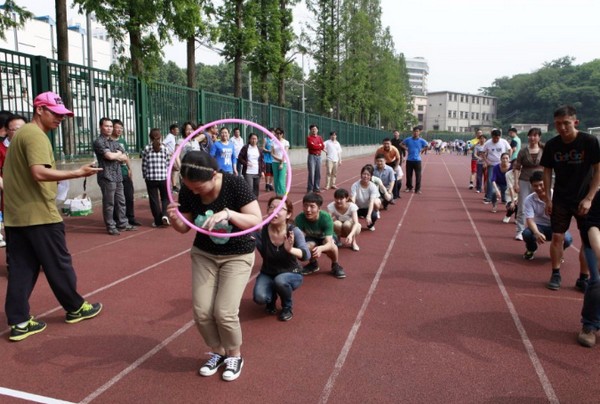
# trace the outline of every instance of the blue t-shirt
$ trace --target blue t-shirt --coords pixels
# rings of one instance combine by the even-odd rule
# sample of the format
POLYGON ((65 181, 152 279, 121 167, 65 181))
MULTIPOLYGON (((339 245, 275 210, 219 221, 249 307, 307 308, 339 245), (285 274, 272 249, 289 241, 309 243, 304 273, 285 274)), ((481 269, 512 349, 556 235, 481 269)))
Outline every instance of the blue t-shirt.
POLYGON ((221 142, 214 142, 211 148, 210 153, 217 161, 220 170, 227 173, 233 173, 233 168, 236 164, 237 160, 235 156, 233 143, 229 142, 226 145, 221 142))
POLYGON ((408 150, 407 161, 421 161, 421 151, 423 148, 428 146, 427 142, 423 138, 419 138, 415 139, 411 136, 402 142, 407 146, 408 150))
POLYGON ((271 138, 267 136, 266 141, 264 147, 263 156, 265 164, 269 164, 273 163, 272 150, 273 152, 273 142, 271 138))

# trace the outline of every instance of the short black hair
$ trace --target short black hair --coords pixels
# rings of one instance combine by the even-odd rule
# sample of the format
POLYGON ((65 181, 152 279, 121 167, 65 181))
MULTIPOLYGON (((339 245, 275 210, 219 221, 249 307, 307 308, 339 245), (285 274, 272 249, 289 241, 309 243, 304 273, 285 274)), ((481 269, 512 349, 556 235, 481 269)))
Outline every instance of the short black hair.
POLYGON ((385 155, 383 153, 379 153, 375 155, 375 160, 381 159, 385 159, 385 155))
POLYGON ((321 207, 323 203, 323 199, 321 195, 317 193, 313 192, 310 192, 305 195, 304 194, 303 201, 302 199, 303 204, 308 203, 314 203, 319 207, 321 207))
POLYGON ((175 124, 171 124, 169 128, 169 131, 173 131, 171 130, 175 129, 179 127, 178 124, 174 123, 175 124))
POLYGON ((110 118, 106 117, 101 117, 103 118, 100 118, 99 122, 99 126, 102 126, 105 121, 110 121, 112 124, 112 120, 110 118))
POLYGON ((555 110, 553 116, 554 118, 558 117, 571 116, 576 116, 576 109, 573 107, 569 105, 564 105, 555 110))
POLYGON ((538 170, 539 171, 534 171, 530 177, 530 183, 532 184, 535 182, 543 181, 543 172, 538 170))
POLYGON ((497 136, 501 136, 501 131, 499 129, 495 129, 491 131, 491 135, 492 137, 497 136))
POLYGON ((113 119, 112 121, 113 125, 116 125, 117 124, 123 127, 124 127, 124 126, 123 122, 119 119, 113 119))
POLYGON ((334 197, 335 199, 342 198, 348 198, 349 194, 349 193, 346 189, 342 188, 338 188, 334 193, 334 197))
POLYGON ((515 132, 513 133, 518 134, 518 130, 516 128, 512 127, 509 129, 508 130, 509 134, 511 132, 515 132))

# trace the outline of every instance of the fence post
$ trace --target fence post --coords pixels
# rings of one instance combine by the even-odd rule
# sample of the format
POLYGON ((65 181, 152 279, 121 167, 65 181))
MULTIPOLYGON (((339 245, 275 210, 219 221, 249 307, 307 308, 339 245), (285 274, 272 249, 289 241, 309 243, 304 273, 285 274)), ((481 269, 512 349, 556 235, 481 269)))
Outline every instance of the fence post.
POLYGON ((40 56, 31 56, 32 76, 32 94, 34 97, 39 94, 51 90, 50 81, 50 70, 48 60, 46 57, 40 56))
POLYGON ((148 88, 146 83, 137 77, 134 79, 136 83, 137 92, 136 109, 136 126, 138 130, 136 132, 136 143, 141 146, 138 149, 142 150, 146 143, 147 135, 149 131, 149 110, 148 88))
POLYGON ((200 112, 200 116, 198 122, 200 122, 204 124, 208 122, 205 122, 206 114, 206 103, 205 90, 201 90, 200 93, 200 106, 199 110, 200 112))

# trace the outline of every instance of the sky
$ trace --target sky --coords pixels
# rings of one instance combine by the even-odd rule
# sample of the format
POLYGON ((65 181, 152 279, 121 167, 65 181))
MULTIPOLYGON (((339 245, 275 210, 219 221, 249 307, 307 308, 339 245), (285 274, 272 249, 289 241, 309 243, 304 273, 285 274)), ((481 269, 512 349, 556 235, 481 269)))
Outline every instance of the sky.
MULTIPOLYGON (((540 68, 544 63, 567 56, 575 57, 575 64, 585 63, 600 57, 600 0, 501 0, 492 2, 483 0, 381 0, 383 28, 389 27, 395 43, 396 51, 408 58, 421 57, 426 59, 429 65, 428 90, 462 92, 476 94, 480 88, 491 86, 496 78, 524 73, 530 73, 540 68)), ((17 0, 17 4, 24 6, 37 15, 54 15, 54 2, 46 0, 17 0)), ((164 48, 165 58, 185 68, 185 45, 175 44, 164 48)), ((311 24, 311 15, 303 5, 298 5, 294 13, 294 27, 311 24)), ((197 54, 197 63, 214 64, 220 62, 219 55, 202 47, 197 54)), ((70 9, 68 17, 83 23, 85 19, 76 16, 76 10, 70 9)), ((312 60, 305 60, 306 70, 312 67, 312 60)))

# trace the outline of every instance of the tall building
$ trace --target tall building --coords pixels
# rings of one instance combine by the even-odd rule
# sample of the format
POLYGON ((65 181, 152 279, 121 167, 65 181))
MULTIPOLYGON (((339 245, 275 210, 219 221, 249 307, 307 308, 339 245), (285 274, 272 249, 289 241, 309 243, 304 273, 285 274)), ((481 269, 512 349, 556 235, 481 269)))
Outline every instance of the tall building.
POLYGON ((427 77, 429 73, 429 69, 427 61, 422 57, 417 57, 415 58, 406 58, 405 61, 409 80, 409 84, 411 88, 413 95, 422 96, 427 96, 427 77))
POLYGON ((497 101, 496 97, 444 91, 438 92, 430 92, 428 95, 427 113, 424 126, 426 131, 445 131, 465 133, 472 132, 477 128, 487 131, 493 129, 493 121, 497 116, 497 101))

